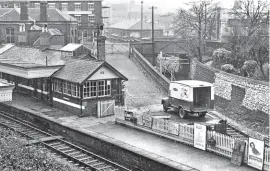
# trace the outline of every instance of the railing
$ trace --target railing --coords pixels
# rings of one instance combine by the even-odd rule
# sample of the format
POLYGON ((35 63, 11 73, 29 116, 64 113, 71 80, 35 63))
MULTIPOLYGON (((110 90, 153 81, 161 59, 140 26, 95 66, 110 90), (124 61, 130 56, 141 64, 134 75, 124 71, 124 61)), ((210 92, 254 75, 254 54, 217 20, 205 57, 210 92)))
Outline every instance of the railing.
POLYGON ((211 138, 212 137, 216 142, 215 146, 213 148, 211 145, 207 144, 207 150, 210 151, 223 155, 230 158, 232 157, 232 153, 234 146, 235 138, 233 138, 227 135, 215 132, 216 131, 207 131, 207 140, 211 138))
MULTIPOLYGON (((194 145, 194 125, 189 125, 168 120, 164 119, 160 119, 151 117, 152 116, 135 114, 133 116, 138 120, 136 125, 145 127, 150 128, 155 131, 163 133, 166 135, 171 135, 173 139, 177 138, 179 141, 192 146, 194 145)), ((212 152, 219 154, 226 157, 231 158, 233 151, 235 143, 238 140, 245 141, 246 143, 243 162, 247 164, 248 162, 248 137, 245 139, 239 139, 231 137, 231 136, 208 130, 206 133, 207 138, 206 139, 207 142, 210 138, 215 140, 215 145, 211 146, 211 145, 207 143, 206 150, 212 152)), ((270 171, 270 148, 267 146, 264 151, 264 162, 263 171, 270 171)), ((120 107, 116 106, 115 111, 116 118, 121 120, 125 120, 125 111, 124 107, 120 107)))

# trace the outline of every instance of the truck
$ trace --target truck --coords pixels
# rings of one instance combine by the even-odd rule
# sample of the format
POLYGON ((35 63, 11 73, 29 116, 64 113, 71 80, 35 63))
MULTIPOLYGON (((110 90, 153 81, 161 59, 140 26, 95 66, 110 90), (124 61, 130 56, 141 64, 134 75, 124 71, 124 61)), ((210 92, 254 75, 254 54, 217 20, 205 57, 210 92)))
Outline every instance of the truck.
POLYGON ((178 112, 179 116, 183 119, 187 118, 188 114, 198 114, 199 117, 205 117, 206 113, 214 109, 214 89, 213 84, 212 84, 208 82, 196 80, 183 80, 179 81, 174 81, 170 82, 168 96, 162 99, 161 103, 162 103, 164 112, 168 112, 166 111, 171 108, 178 112))

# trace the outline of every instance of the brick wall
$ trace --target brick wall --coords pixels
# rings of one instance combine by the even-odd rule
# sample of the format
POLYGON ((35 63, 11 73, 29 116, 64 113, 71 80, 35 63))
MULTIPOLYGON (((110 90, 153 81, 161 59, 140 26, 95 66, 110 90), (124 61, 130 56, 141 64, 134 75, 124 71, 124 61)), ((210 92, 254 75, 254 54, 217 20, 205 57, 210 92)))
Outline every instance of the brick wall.
POLYGON ((230 110, 239 114, 248 112, 249 113, 257 113, 269 115, 269 83, 251 79, 234 75, 212 68, 206 66, 202 64, 195 59, 191 60, 190 74, 190 78, 198 80, 207 81, 213 83, 215 88, 215 102, 216 106, 226 110, 230 110))

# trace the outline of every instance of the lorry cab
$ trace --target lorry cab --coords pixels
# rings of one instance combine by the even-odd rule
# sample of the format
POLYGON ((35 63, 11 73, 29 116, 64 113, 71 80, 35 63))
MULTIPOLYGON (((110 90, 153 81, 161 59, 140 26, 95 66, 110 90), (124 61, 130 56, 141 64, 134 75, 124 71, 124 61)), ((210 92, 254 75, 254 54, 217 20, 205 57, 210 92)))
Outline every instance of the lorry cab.
POLYGON ((168 97, 162 99, 163 108, 165 112, 170 108, 172 108, 179 112, 179 116, 183 119, 187 117, 188 113, 194 114, 198 114, 200 117, 204 117, 208 111, 214 109, 214 89, 213 84, 207 82, 195 80, 183 80, 179 81, 174 81, 170 83, 168 97))

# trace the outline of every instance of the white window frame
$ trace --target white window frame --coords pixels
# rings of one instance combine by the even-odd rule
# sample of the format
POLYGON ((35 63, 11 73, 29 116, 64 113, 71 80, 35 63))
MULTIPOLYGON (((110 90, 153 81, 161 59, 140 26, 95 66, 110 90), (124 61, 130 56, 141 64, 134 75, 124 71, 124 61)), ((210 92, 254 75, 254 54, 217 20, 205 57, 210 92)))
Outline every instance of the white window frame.
POLYGON ((88 3, 88 10, 90 11, 94 10, 95 6, 94 8, 94 3, 88 3))
POLYGON ((111 90, 112 92, 111 85, 111 80, 98 80, 94 81, 88 81, 83 84, 83 98, 86 99, 92 98, 103 97, 111 96, 111 90))
POLYGON ((91 22, 95 22, 95 15, 88 15, 88 21, 91 22))
POLYGON ((61 3, 62 9, 62 11, 68 11, 68 3, 61 3), (64 7, 66 8, 63 8, 64 7))
POLYGON ((62 88, 61 81, 59 80, 54 80, 54 91, 57 92, 62 93, 62 88))
POLYGON ((20 8, 20 3, 14 3, 14 8, 20 8))
POLYGON ((81 15, 74 15, 75 18, 80 22, 81 22, 81 15))
POLYGON ((20 24, 19 32, 25 32, 25 24, 20 24))
POLYGON ((81 3, 74 3, 75 11, 81 11, 81 3), (78 9, 78 7, 79 7, 79 8, 78 9))
POLYGON ((40 3, 35 3, 35 8, 40 8, 40 3))
POLYGON ((72 83, 71 84, 71 96, 74 97, 80 97, 80 85, 72 83))
POLYGON ((48 3, 48 8, 55 8, 55 3, 48 3))

